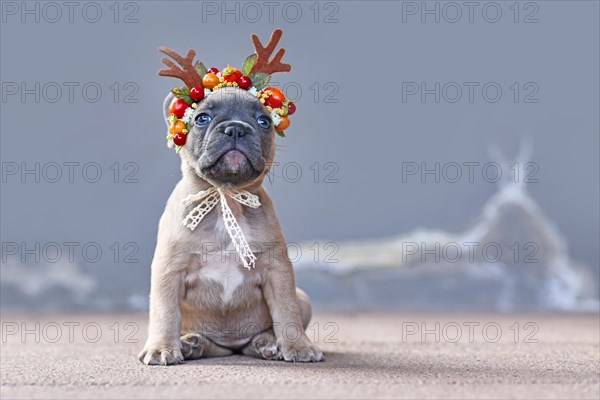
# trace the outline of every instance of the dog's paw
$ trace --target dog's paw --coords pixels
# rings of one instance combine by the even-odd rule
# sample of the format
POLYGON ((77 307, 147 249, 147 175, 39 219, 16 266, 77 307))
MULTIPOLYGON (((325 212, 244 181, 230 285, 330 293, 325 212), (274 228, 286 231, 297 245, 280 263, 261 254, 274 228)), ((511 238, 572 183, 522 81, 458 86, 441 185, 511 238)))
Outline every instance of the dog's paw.
POLYGON ((279 354, 282 359, 289 362, 319 362, 324 360, 324 356, 322 352, 318 347, 311 343, 308 338, 302 338, 296 341, 287 341, 279 343, 279 354))
POLYGON ((263 332, 254 337, 250 345, 252 348, 253 355, 255 355, 261 358, 268 360, 276 360, 281 359, 281 354, 278 350, 277 341, 275 337, 272 333, 268 332, 263 332))
POLYGON ((205 339, 199 334, 191 333, 181 336, 181 351, 183 355, 184 359, 200 359, 203 353, 205 345, 204 344, 205 339))
POLYGON ((146 345, 144 349, 139 353, 138 358, 141 362, 147 365, 173 365, 182 363, 184 358, 180 349, 179 346, 160 346, 146 345))

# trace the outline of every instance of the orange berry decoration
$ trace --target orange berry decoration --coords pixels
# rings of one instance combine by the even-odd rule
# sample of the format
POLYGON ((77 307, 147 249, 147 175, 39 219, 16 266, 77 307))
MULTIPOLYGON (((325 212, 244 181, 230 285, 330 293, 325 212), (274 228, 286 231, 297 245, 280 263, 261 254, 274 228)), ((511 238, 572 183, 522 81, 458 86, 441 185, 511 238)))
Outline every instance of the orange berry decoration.
POLYGON ((280 123, 276 126, 276 130, 281 131, 283 131, 287 129, 290 125, 290 121, 288 117, 286 116, 282 116, 281 119, 280 123))
POLYGON ((181 133, 186 127, 185 123, 183 121, 179 120, 176 120, 171 126, 169 130, 170 133, 174 135, 181 133))
POLYGON ((285 96, 284 94, 279 88, 275 87, 267 87, 262 90, 264 91, 270 91, 276 96, 285 98, 285 96))
POLYGON ((212 73, 206 73, 202 79, 202 85, 210 90, 211 90, 216 86, 219 84, 219 79, 216 74, 212 73))

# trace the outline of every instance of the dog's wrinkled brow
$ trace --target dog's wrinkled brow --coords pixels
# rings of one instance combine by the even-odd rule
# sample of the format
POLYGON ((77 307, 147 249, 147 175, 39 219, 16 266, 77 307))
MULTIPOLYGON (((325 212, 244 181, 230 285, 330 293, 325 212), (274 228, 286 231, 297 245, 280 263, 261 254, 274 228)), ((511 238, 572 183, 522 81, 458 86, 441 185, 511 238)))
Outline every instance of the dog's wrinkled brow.
POLYGON ((213 103, 207 102, 202 102, 196 110, 196 112, 201 111, 213 111, 218 106, 213 103))

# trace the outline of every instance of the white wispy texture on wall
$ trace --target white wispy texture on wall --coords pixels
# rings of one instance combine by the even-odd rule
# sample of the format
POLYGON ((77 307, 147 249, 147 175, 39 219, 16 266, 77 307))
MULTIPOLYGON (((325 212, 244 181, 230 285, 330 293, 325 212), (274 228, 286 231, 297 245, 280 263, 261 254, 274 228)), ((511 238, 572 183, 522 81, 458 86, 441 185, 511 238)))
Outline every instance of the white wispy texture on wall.
MULTIPOLYGON (((301 281, 313 282, 310 274, 321 273, 333 292, 337 284, 341 294, 349 284, 368 307, 407 308, 413 307, 434 309, 440 306, 440 297, 444 307, 493 309, 499 311, 512 311, 526 309, 576 311, 599 311, 598 289, 588 269, 573 259, 569 253, 567 241, 530 195, 524 182, 506 180, 499 183, 498 191, 489 199, 480 212, 476 223, 457 234, 433 229, 416 231, 387 238, 340 242, 333 263, 323 257, 314 258, 314 240, 302 245, 299 259, 295 263, 301 281), (503 250, 502 255, 496 259, 490 260, 481 249, 489 243, 503 250), (384 282, 369 279, 374 274, 388 272, 384 282), (424 292, 414 294, 412 289, 422 287, 424 292), (394 289, 393 282, 397 283, 395 295, 389 291, 394 289), (411 295, 402 293, 409 286, 411 295), (452 255, 444 254, 444 249, 450 249, 452 255)), ((530 154, 528 146, 523 146, 517 159, 523 166, 530 154)), ((493 157, 503 164, 509 165, 497 152, 491 151, 493 157)), ((353 297, 347 303, 360 307, 353 297)))

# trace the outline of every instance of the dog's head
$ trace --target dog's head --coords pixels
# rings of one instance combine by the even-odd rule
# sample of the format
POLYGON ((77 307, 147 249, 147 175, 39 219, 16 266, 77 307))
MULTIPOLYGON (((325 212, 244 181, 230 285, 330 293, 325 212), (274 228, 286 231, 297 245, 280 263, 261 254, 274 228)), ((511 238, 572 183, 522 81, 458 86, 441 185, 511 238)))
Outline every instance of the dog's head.
POLYGON ((168 47, 160 47, 159 51, 171 58, 161 58, 166 67, 160 70, 159 75, 180 78, 185 84, 185 88, 174 88, 164 101, 164 113, 169 129, 169 146, 176 146, 181 155, 184 168, 193 170, 197 175, 216 187, 235 188, 244 188, 261 181, 268 171, 274 157, 274 132, 281 134, 290 124, 287 115, 292 115, 296 106, 286 98, 278 88, 266 87, 272 73, 291 71, 291 66, 280 61, 285 53, 284 47, 275 51, 282 34, 281 29, 276 28, 265 46, 256 35, 250 35, 256 52, 245 60, 241 70, 229 66, 222 71, 207 70, 201 62, 193 63, 195 51, 190 48, 184 57, 168 47), (175 94, 178 98, 171 104, 175 94), (273 118, 277 124, 275 128, 273 118))
MULTIPOLYGON (((182 161, 198 175, 217 187, 240 188, 250 185, 263 179, 273 161, 275 149, 274 140, 274 126, 269 113, 256 97, 245 90, 232 87, 218 90, 199 103, 191 121, 186 144, 181 150, 182 161)), ((165 101, 165 119, 169 116, 167 107, 173 95, 169 95, 165 101)))

